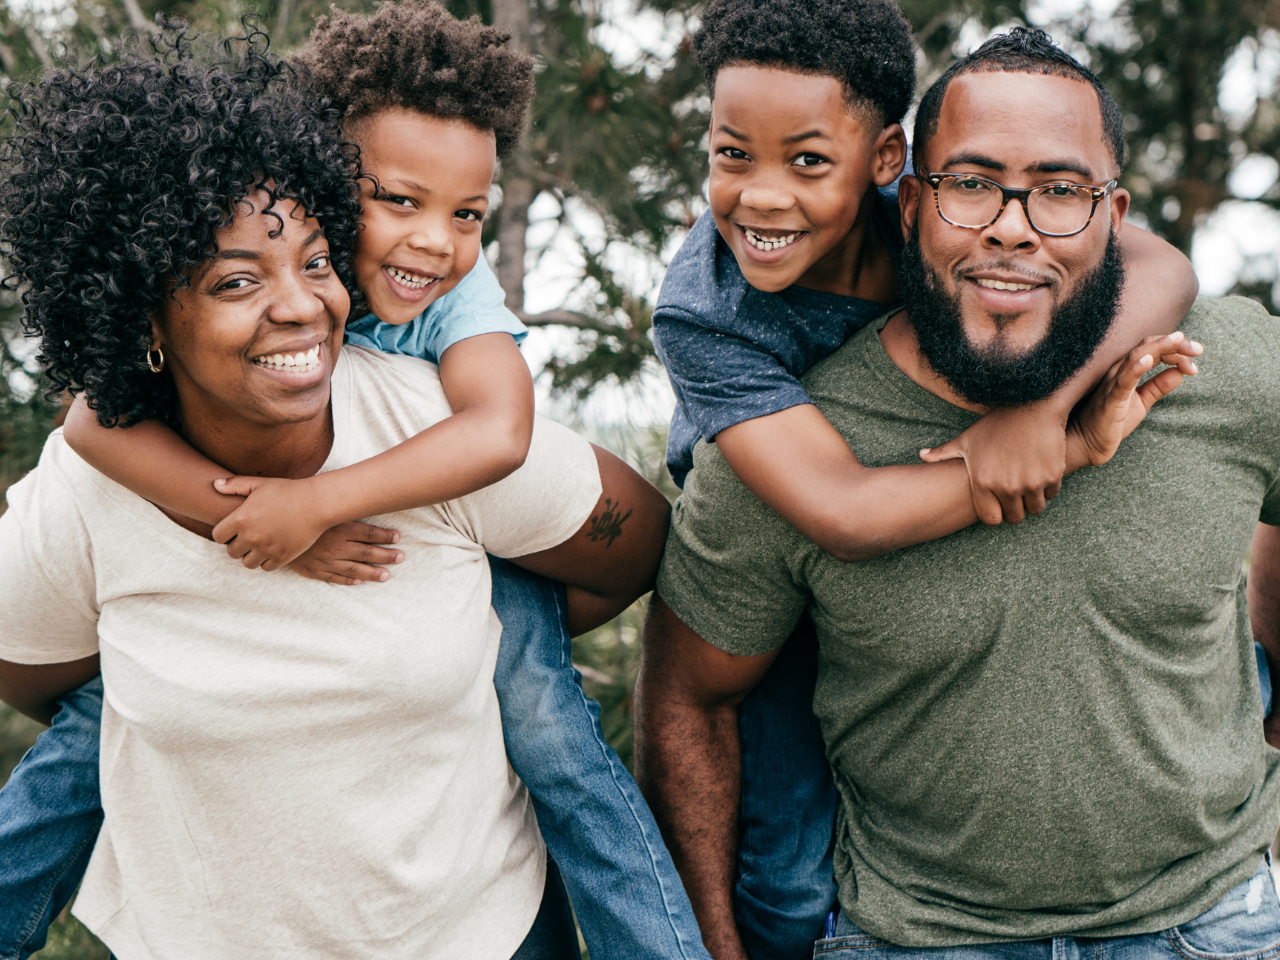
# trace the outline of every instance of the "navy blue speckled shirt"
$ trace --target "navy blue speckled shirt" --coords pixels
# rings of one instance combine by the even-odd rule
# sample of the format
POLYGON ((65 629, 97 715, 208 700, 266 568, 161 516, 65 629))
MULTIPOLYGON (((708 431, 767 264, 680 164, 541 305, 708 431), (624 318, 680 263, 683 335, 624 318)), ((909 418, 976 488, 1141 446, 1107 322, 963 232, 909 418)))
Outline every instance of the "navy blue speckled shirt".
MULTIPOLYGON (((671 476, 680 487, 693 464, 692 451, 699 437, 711 441, 719 431, 741 422, 811 402, 798 378, 886 309, 884 304, 793 286, 776 293, 765 293, 749 285, 708 211, 697 221, 667 270, 653 317, 653 334, 657 354, 665 366, 678 401, 668 438, 667 461, 671 476)), ((878 193, 873 220, 886 241, 896 264, 902 245, 895 185, 878 193)))

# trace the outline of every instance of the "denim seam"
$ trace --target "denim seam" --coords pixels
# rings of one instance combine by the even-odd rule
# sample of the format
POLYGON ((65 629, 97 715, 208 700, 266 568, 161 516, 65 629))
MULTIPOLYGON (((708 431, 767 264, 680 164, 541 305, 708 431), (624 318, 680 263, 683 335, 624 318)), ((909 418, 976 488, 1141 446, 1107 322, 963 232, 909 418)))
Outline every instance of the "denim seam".
MULTIPOLYGON (((618 793, 630 812, 643 842, 662 901, 671 931, 680 950, 680 957, 684 960, 689 960, 685 942, 672 915, 669 894, 658 866, 656 854, 642 822, 626 790, 622 789, 614 762, 609 756, 610 749, 598 724, 592 723, 592 733, 600 749, 618 793)), ((561 619, 561 623, 567 623, 567 607, 562 607, 560 591, 554 591, 555 600, 561 619)), ((576 686, 585 708, 589 709, 586 695, 579 680, 576 686)), ((568 666, 577 678, 577 672, 570 659, 568 666)), ((561 646, 563 658, 565 645, 561 646)))
POLYGON ((1269 947, 1258 951, 1229 954, 1208 952, 1198 950, 1186 941, 1179 932, 1177 926, 1164 932, 1176 953, 1188 960, 1271 960, 1271 958, 1280 957, 1280 943, 1276 943, 1269 947))
MULTIPOLYGON (((73 854, 63 860, 62 869, 52 877, 45 887, 39 910, 33 913, 30 925, 21 935, 16 947, 18 952, 10 957, 3 958, 3 960, 20 960, 21 954, 32 937, 39 929, 41 922, 47 911, 59 885, 69 872, 79 861, 80 856, 88 845, 96 842, 97 831, 93 835, 84 839, 76 848, 73 854)), ((50 926, 54 918, 50 917, 50 926)))

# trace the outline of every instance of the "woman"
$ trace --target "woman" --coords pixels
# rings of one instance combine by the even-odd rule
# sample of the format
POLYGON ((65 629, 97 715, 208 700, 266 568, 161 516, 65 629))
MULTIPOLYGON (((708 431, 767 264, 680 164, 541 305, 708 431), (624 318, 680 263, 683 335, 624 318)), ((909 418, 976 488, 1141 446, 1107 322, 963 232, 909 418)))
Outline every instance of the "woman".
MULTIPOLYGON (((296 958, 565 957, 577 954, 561 890, 548 868, 527 794, 506 763, 492 677, 500 628, 490 609, 487 551, 569 584, 570 617, 580 624, 606 619, 649 586, 665 535, 666 501, 620 462, 553 424, 539 423, 525 467, 472 497, 391 517, 405 560, 388 583, 358 591, 242 568, 196 521, 162 512, 91 470, 54 434, 36 471, 11 489, 0 537, 0 698, 46 721, 57 698, 101 671, 105 688, 102 733, 103 827, 76 912, 121 958, 228 958, 269 952, 296 958), (631 513, 601 537, 599 520, 631 513)), ((57 74, 21 94, 22 118, 0 192, 8 257, 26 290, 27 318, 54 382, 82 388, 105 421, 165 418, 196 447, 237 474, 301 477, 369 457, 449 414, 432 365, 340 346, 350 299, 341 283, 355 222, 352 163, 342 150, 333 113, 286 82, 279 64, 258 51, 204 67, 177 43, 157 57, 128 56, 120 65, 57 74)))

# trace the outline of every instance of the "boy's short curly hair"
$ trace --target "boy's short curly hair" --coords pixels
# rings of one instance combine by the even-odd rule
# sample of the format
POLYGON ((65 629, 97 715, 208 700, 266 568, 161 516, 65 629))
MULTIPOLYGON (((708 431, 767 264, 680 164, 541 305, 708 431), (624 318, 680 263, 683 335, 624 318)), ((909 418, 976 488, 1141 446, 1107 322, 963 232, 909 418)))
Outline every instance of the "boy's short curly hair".
POLYGON ((507 156, 520 140, 534 91, 532 58, 506 45, 511 35, 481 24, 477 16, 462 22, 431 0, 403 0, 385 3, 370 16, 347 13, 334 8, 317 22, 308 45, 300 56, 314 78, 317 88, 345 112, 346 119, 355 121, 389 107, 405 107, 445 119, 458 119, 495 134, 498 157, 507 156))
POLYGON ((9 264, 5 286, 22 291, 25 329, 42 343, 40 360, 54 390, 85 393, 103 426, 126 425, 150 418, 174 424, 178 414, 170 374, 151 374, 147 361, 154 317, 174 290, 187 285, 191 271, 217 251, 215 232, 231 223, 237 202, 264 188, 277 200, 298 202, 324 229, 339 276, 354 288, 350 261, 359 209, 354 152, 340 136, 340 115, 289 66, 266 52, 266 35, 254 31, 219 53, 195 44, 183 25, 170 23, 153 38, 126 48, 118 62, 54 69, 36 83, 9 86, 14 133, 0 149, 0 245, 9 264))
POLYGON ((915 50, 910 28, 893 0, 711 0, 693 37, 693 50, 713 93, 717 72, 728 65, 756 65, 834 77, 843 82, 850 105, 870 110, 883 125, 901 122, 912 102, 916 80, 915 50))

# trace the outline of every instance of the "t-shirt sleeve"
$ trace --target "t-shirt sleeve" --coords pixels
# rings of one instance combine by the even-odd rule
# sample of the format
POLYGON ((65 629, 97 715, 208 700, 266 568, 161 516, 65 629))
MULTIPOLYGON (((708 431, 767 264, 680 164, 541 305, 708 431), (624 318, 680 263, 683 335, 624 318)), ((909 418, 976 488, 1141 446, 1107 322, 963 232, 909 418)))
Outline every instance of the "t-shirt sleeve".
POLYGON ((747 339, 720 332, 692 321, 667 314, 654 319, 655 346, 686 415, 704 439, 710 441, 722 430, 745 421, 811 402, 807 392, 796 377, 789 373, 780 361, 764 347, 747 339))
POLYGON ((423 344, 425 358, 436 363, 448 348, 463 339, 490 333, 509 333, 520 343, 527 334, 527 329, 505 304, 505 294, 482 254, 473 268, 451 292, 429 307, 424 317, 423 344))
POLYGON ((745 487, 732 472, 715 447, 703 444, 695 451, 695 466, 673 511, 671 527, 658 578, 657 592, 674 613, 692 630, 714 646, 734 655, 758 655, 778 648, 790 636, 809 602, 810 593, 801 579, 808 542, 745 487))
POLYGON ((66 478, 55 461, 73 456, 57 434, 48 442, 40 465, 24 479, 7 490, 9 509, 0 519, 0 659, 23 664, 59 663, 82 659, 98 652, 96 581, 88 532, 66 478), (60 457, 50 449, 54 446, 63 446, 60 457))
POLYGON ((602 488, 598 466, 590 443, 562 425, 537 416, 528 455, 523 466, 503 480, 446 505, 453 522, 462 533, 498 557, 519 557, 551 548, 565 542, 586 523, 601 496, 602 488))

